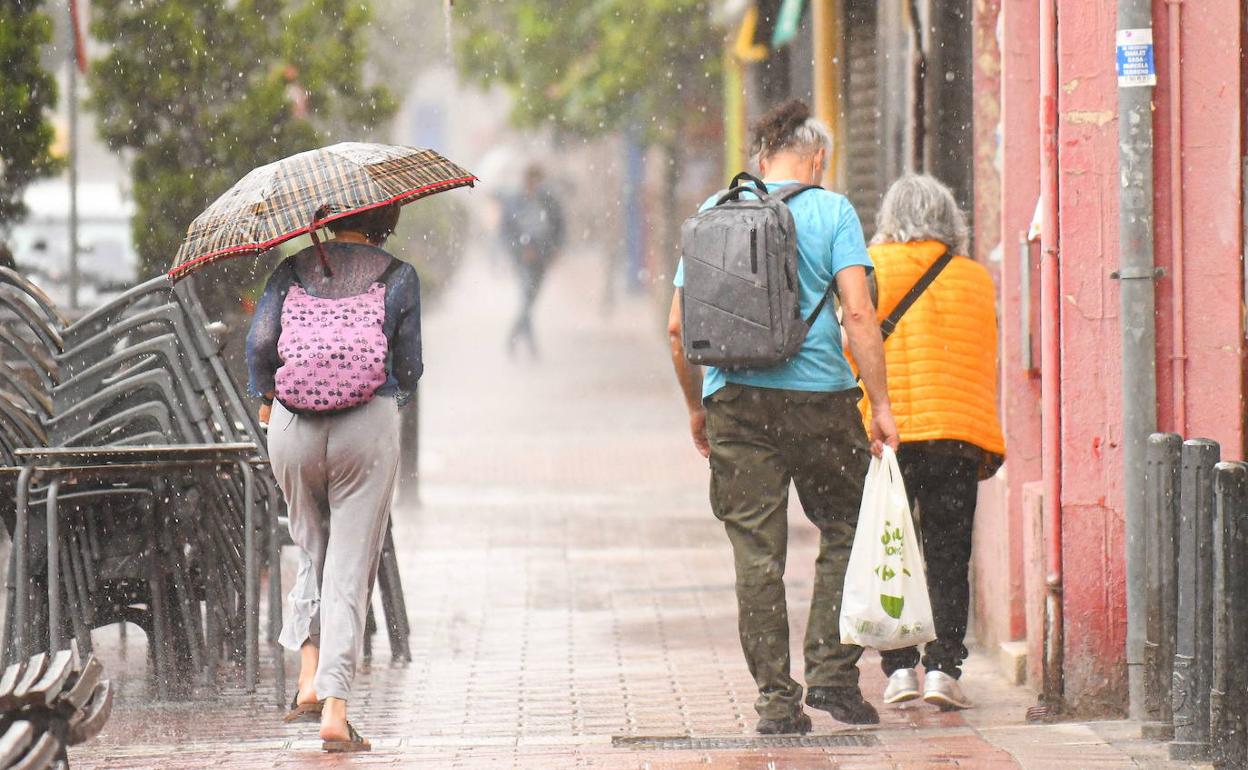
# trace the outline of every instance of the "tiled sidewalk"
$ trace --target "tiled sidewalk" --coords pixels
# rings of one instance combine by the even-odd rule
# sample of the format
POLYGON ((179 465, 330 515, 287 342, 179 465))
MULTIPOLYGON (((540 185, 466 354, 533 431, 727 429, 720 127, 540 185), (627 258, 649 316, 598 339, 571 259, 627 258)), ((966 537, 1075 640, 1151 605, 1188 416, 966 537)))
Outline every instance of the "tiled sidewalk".
MULTIPOLYGON (((268 691, 249 696, 235 690, 176 705, 147 700, 142 646, 117 644, 113 631, 100 632, 109 670, 127 679, 124 697, 100 740, 71 754, 74 768, 278 768, 353 765, 428 768, 804 769, 903 768, 1130 767, 1134 762, 1085 726, 1023 727, 1020 719, 1033 697, 996 680, 983 660, 973 659, 965 682, 980 707, 964 715, 944 714, 924 705, 884 709, 879 729, 850 730, 815 711, 816 730, 802 746, 769 745, 752 737, 754 691, 738 649, 730 553, 705 500, 706 468, 686 438, 684 414, 670 377, 659 317, 645 300, 626 301, 606 320, 598 312, 599 262, 587 256, 560 263, 537 317, 545 355, 541 362, 507 360, 502 343, 514 296, 505 267, 481 258, 467 265, 450 295, 426 319, 427 372, 422 391, 422 506, 396 510, 396 534, 413 634, 414 662, 393 667, 381 633, 375 661, 358 682, 352 720, 374 741, 374 752, 349 758, 321 756, 313 725, 283 726, 268 691)), ((801 640, 815 550, 815 532, 794 506, 789 581, 795 643, 801 640)), ((874 655, 862 663, 865 691, 876 703, 884 682, 874 655)))

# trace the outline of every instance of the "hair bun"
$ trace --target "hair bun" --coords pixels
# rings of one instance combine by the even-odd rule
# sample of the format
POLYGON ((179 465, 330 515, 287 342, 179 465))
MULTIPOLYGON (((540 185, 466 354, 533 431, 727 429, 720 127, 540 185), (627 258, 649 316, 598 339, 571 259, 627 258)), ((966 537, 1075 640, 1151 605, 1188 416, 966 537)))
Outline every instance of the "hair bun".
POLYGON ((755 136, 755 152, 767 154, 781 149, 787 145, 795 134, 812 116, 810 107, 801 99, 792 99, 772 109, 759 118, 753 128, 755 136))

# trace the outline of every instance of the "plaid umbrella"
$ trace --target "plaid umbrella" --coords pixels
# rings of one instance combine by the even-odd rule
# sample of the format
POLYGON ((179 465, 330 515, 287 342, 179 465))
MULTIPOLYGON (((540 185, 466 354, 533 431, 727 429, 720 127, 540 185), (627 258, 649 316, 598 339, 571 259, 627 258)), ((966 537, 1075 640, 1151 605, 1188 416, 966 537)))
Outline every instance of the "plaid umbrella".
POLYGON ((167 275, 176 282, 199 268, 223 259, 261 252, 340 218, 392 203, 404 204, 449 189, 475 184, 477 177, 432 150, 379 144, 345 143, 301 153, 252 170, 206 209, 191 224, 167 275))

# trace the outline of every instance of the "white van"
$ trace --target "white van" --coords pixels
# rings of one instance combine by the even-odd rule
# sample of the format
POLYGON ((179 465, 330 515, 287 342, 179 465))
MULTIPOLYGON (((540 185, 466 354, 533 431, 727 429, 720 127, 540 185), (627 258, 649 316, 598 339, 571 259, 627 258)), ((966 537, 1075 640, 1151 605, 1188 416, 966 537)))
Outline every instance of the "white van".
MULTIPOLYGON (((103 182, 85 182, 78 185, 79 305, 88 308, 135 283, 138 277, 138 256, 133 244, 132 221, 135 209, 133 202, 124 193, 120 184, 103 182)), ((27 188, 24 197, 28 210, 27 219, 13 226, 7 240, 20 270, 47 291, 57 305, 68 306, 69 255, 69 195, 67 181, 59 178, 34 183, 27 188)))

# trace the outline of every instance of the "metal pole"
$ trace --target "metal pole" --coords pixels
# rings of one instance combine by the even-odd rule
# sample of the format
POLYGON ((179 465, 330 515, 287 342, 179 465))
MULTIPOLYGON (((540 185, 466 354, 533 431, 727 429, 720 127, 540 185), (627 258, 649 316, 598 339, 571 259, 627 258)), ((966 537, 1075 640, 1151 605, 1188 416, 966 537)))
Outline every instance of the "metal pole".
POLYGON ((1040 160, 1041 234, 1041 362, 1043 514, 1046 558, 1046 602, 1042 706, 1050 714, 1060 710, 1064 688, 1063 548, 1061 484, 1062 465, 1061 422, 1060 250, 1058 220, 1058 123, 1057 0, 1042 0, 1039 26, 1041 110, 1040 115, 1041 154, 1040 160))
MULTIPOLYGON (((1126 540, 1127 655, 1130 716, 1137 720, 1145 717, 1144 656, 1147 615, 1146 587, 1147 577, 1146 559, 1145 472, 1148 436, 1157 430, 1156 403, 1155 282, 1153 227, 1153 166, 1152 85, 1127 85, 1120 80, 1118 92, 1119 165, 1119 269, 1121 310, 1124 501, 1126 540)), ((1118 31, 1131 30, 1137 39, 1141 30, 1151 30, 1151 0, 1118 0, 1118 31)))
POLYGON ((27 657, 30 653, 27 642, 30 637, 29 621, 31 593, 28 572, 28 540, 29 498, 30 488, 35 475, 33 466, 27 465, 19 473, 15 498, 16 510, 16 517, 11 546, 14 550, 14 583, 16 587, 16 600, 12 608, 6 611, 14 614, 13 656, 6 658, 6 663, 11 664, 27 657))
POLYGON ((1183 172, 1181 6, 1183 0, 1166 0, 1168 7, 1168 102, 1170 191, 1169 195, 1172 316, 1173 320, 1171 365, 1174 412, 1174 430, 1185 433, 1187 429, 1186 337, 1184 233, 1183 172))
POLYGON ((399 460, 398 497, 404 506, 419 506, 419 412, 420 408, 419 387, 411 393, 411 400, 401 412, 400 434, 401 448, 399 460))
POLYGON ((1172 686, 1174 739, 1169 748, 1170 758, 1177 761, 1202 761, 1208 757, 1210 746, 1210 694, 1212 654, 1212 534, 1215 512, 1213 472, 1219 458, 1219 445, 1205 438, 1184 442, 1182 456, 1177 608, 1178 616, 1172 686))
POLYGON ((1177 583, 1176 578, 1176 550, 1182 439, 1176 434, 1153 434, 1148 441, 1147 511, 1148 533, 1147 637, 1145 651, 1146 721, 1142 728, 1142 736, 1151 740, 1167 741, 1173 738, 1171 690, 1176 628, 1177 583))
POLYGON ((1211 745, 1218 767, 1242 768, 1248 765, 1248 700, 1245 696, 1245 685, 1248 681, 1242 663, 1248 655, 1248 640, 1244 637, 1248 626, 1248 574, 1245 570, 1248 553, 1248 529, 1244 525, 1243 517, 1248 501, 1248 465, 1236 462, 1219 464, 1216 468, 1216 525, 1214 529, 1213 657, 1210 708, 1211 745))
POLYGON ((923 78, 922 86, 926 89, 924 169, 950 186, 963 210, 971 214, 974 210, 973 181, 974 175, 972 146, 973 142, 973 45, 972 3, 968 0, 943 0, 929 5, 928 19, 930 36, 925 54, 926 71, 938 76, 923 78))
POLYGON ((51 481, 47 489, 46 513, 47 571, 48 619, 49 629, 48 652, 53 655, 61 649, 61 595, 59 513, 59 493, 61 480, 58 478, 51 481))
POLYGON ((1025 230, 1019 233, 1020 292, 1019 307, 1021 354, 1022 368, 1026 371, 1030 372, 1034 369, 1031 308, 1031 243, 1025 230))
MULTIPOLYGON (((68 113, 68 144, 67 155, 69 178, 68 260, 69 294, 69 304, 72 309, 79 309, 79 288, 80 288, 78 223, 78 130, 77 49, 75 44, 73 54, 69 60, 68 89, 67 99, 68 113)), ((71 19, 71 23, 76 24, 76 19, 71 19)))
POLYGON ((814 51, 814 111, 817 118, 821 120, 830 128, 834 141, 834 156, 829 163, 824 183, 840 190, 838 182, 843 179, 845 164, 844 151, 844 129, 840 116, 840 88, 841 70, 839 53, 841 29, 840 20, 840 3, 836 0, 812 0, 812 40, 814 51))
POLYGON ((724 88, 725 158, 724 180, 728 180, 748 165, 747 113, 744 87, 745 77, 745 66, 735 53, 731 43, 726 43, 724 53, 724 88))
POLYGON ((646 166, 645 152, 638 129, 631 127, 624 134, 625 189, 624 194, 624 242, 626 255, 626 287, 631 292, 637 292, 642 286, 646 252, 645 244, 646 234, 644 201, 643 197, 646 166))
POLYGON ((243 606, 245 613, 245 688, 248 693, 255 693, 257 686, 259 662, 259 595, 260 567, 257 546, 255 486, 254 472, 249 462, 241 462, 237 464, 243 479, 244 489, 244 535, 245 569, 243 606))

